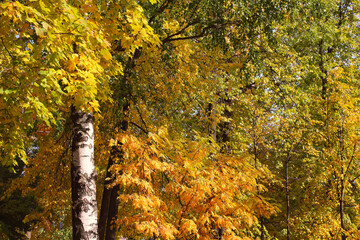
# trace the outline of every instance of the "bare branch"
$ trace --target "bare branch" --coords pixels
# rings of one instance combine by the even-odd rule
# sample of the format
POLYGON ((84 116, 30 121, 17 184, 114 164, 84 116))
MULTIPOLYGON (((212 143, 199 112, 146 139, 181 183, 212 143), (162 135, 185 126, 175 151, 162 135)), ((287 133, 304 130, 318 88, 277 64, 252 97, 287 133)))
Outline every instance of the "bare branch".
POLYGON ((133 122, 129 122, 132 124, 144 132, 145 133, 147 134, 150 133, 139 125, 133 122))
POLYGON ((0 38, 3 45, 5 49, 11 58, 13 59, 14 57, 7 48, 4 42, 2 37, 0 38))
POLYGON ((185 32, 185 30, 189 28, 189 27, 199 23, 201 22, 198 20, 194 20, 196 21, 191 22, 190 21, 187 25, 177 32, 172 34, 168 36, 164 39, 161 41, 164 43, 172 41, 176 41, 175 40, 171 38, 179 35, 185 32))
POLYGON ((147 134, 149 132, 148 129, 147 125, 146 124, 146 123, 143 118, 139 108, 140 107, 136 106, 136 109, 142 122, 142 123, 145 127, 147 134))

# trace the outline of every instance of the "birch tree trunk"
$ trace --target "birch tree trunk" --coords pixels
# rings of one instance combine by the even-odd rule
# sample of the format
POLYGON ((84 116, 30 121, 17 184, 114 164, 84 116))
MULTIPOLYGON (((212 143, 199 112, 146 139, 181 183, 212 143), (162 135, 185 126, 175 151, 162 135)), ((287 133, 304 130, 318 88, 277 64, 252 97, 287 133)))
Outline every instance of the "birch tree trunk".
POLYGON ((71 110, 71 117, 73 124, 72 155, 71 173, 72 201, 72 215, 73 237, 74 240, 97 240, 98 238, 97 212, 96 189, 96 177, 97 175, 94 162, 94 129, 93 125, 94 119, 92 113, 87 113, 79 111, 72 107, 71 110))

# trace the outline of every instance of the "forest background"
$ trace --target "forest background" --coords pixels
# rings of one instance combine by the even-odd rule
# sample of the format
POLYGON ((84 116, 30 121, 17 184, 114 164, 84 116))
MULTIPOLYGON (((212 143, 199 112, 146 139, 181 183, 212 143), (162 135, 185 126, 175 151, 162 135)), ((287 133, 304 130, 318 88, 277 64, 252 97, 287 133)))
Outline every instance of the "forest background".
POLYGON ((0 239, 26 239, 25 233, 31 233, 31 239, 115 239, 119 237, 135 239, 360 239, 359 138, 360 117, 359 54, 359 1, 343 0, 126 0, 37 0, 10 1, 2 0, 0 4, 0 169, 0 239))

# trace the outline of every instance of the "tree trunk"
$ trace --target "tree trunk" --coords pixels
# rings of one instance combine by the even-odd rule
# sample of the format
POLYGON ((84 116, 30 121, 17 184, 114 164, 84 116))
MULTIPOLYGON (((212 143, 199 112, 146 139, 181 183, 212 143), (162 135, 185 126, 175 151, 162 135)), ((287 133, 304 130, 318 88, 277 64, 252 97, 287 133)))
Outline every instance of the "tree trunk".
POLYGON ((110 155, 106 172, 105 182, 104 187, 102 200, 101 205, 99 221, 98 227, 99 229, 99 238, 100 240, 104 240, 105 238, 105 232, 107 224, 107 221, 109 217, 109 211, 112 193, 112 189, 106 187, 111 183, 111 179, 112 175, 110 171, 109 172, 110 167, 114 164, 114 160, 118 155, 120 151, 118 147, 119 146, 112 146, 110 153, 110 155))
POLYGON ((286 220, 287 226, 287 240, 290 240, 290 199, 289 182, 289 156, 288 156, 285 163, 286 164, 285 168, 286 172, 285 176, 286 178, 286 196, 287 214, 286 220))
POLYGON ((216 124, 215 122, 216 112, 215 108, 214 103, 209 103, 208 106, 207 112, 209 120, 209 124, 208 131, 209 134, 215 143, 217 141, 216 134, 216 124))
MULTIPOLYGON (((111 178, 112 174, 109 170, 114 163, 117 158, 121 163, 123 157, 123 153, 119 146, 113 146, 111 150, 107 168, 106 177, 104 188, 101 207, 100 211, 99 226, 99 240, 115 240, 117 229, 115 225, 113 224, 117 217, 119 203, 118 199, 119 193, 119 185, 112 188, 105 187, 112 182, 111 178)), ((122 108, 124 116, 124 118, 121 124, 121 130, 125 132, 128 130, 129 125, 128 118, 130 103, 126 102, 122 108)))
MULTIPOLYGON (((255 110, 254 112, 253 127, 254 131, 253 140, 253 147, 254 161, 254 165, 255 169, 258 169, 257 163, 258 161, 258 156, 257 145, 258 145, 257 141, 257 137, 255 133, 256 122, 255 115, 255 110)), ((265 230, 264 219, 260 214, 259 218, 260 222, 260 240, 265 240, 265 230)), ((259 179, 257 178, 255 179, 256 185, 256 190, 258 195, 262 194, 260 193, 258 185, 259 185, 259 179)))
MULTIPOLYGON (((113 189, 104 188, 103 197, 103 202, 100 211, 99 227, 100 229, 100 240, 115 240, 117 229, 115 225, 111 226, 116 218, 118 211, 119 201, 118 203, 119 191, 119 187, 115 186, 113 189)), ((128 130, 129 124, 128 118, 130 106, 129 98, 131 94, 131 92, 129 84, 129 80, 131 73, 135 66, 135 61, 142 55, 141 49, 136 49, 132 57, 129 58, 127 62, 122 81, 123 86, 122 87, 124 90, 119 93, 118 99, 124 99, 126 100, 123 106, 122 105, 122 110, 124 117, 123 121, 121 123, 121 130, 124 132, 128 130)), ((121 160, 123 158, 121 150, 117 149, 118 150, 110 152, 109 162, 107 168, 106 178, 111 177, 111 173, 109 172, 109 168, 113 165, 115 157, 121 160)), ((105 181, 105 186, 111 182, 109 181, 105 181)))
POLYGON ((324 63, 324 59, 323 61, 324 55, 323 44, 323 40, 321 40, 319 44, 319 53, 320 57, 319 68, 323 75, 323 76, 320 77, 322 82, 321 81, 322 87, 322 96, 323 100, 326 100, 327 96, 327 74, 328 74, 325 68, 324 63))
POLYGON ((94 162, 94 129, 93 125, 94 121, 93 114, 77 110, 73 106, 71 109, 71 117, 73 124, 72 152, 71 175, 72 199, 72 216, 73 236, 73 240, 98 240, 98 236, 97 213, 98 215, 96 196, 96 177, 97 175, 94 162))
POLYGON ((107 221, 106 226, 106 233, 105 240, 115 240, 117 231, 115 221, 117 216, 119 204, 118 198, 120 189, 118 185, 115 185, 111 190, 110 202, 109 207, 109 212, 107 221))
POLYGON ((226 153, 230 150, 229 146, 230 140, 230 131, 231 127, 230 120, 232 117, 232 111, 229 109, 233 101, 229 98, 228 94, 228 90, 226 88, 225 92, 225 96, 220 99, 221 102, 224 106, 224 111, 222 115, 225 119, 219 123, 218 143, 222 143, 221 150, 222 153, 226 153))
MULTIPOLYGON (((339 209, 340 211, 340 216, 341 226, 342 230, 345 231, 344 213, 344 182, 345 181, 341 180, 341 184, 340 199, 339 198, 340 202, 340 207, 339 205, 340 209, 339 209)), ((342 235, 342 240, 346 240, 347 238, 344 232, 343 232, 342 235)))

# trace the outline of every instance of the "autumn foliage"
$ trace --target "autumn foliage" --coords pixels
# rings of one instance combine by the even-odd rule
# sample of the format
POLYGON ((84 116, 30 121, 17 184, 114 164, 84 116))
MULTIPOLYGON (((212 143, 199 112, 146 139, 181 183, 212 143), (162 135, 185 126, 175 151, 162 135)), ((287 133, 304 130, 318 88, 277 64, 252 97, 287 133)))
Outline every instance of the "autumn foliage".
POLYGON ((71 239, 72 221, 71 175, 74 129, 70 114, 74 110, 94 116, 95 146, 88 147, 93 151, 98 176, 96 181, 99 215, 105 216, 100 240, 122 237, 132 239, 360 239, 359 156, 360 125, 359 92, 359 0, 246 1, 240 0, 143 0, 5 1, 0 2, 0 170, 6 177, 1 178, 0 189, 5 192, 0 198, 0 206, 11 211, 0 211, 0 239, 9 239, 13 236, 25 236, 25 229, 36 239, 71 239), (13 200, 27 199, 26 216, 21 227, 3 220, 2 216, 14 211, 13 200), (109 201, 113 205, 102 208, 103 201, 109 201))

